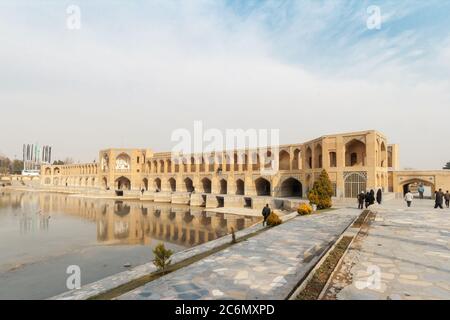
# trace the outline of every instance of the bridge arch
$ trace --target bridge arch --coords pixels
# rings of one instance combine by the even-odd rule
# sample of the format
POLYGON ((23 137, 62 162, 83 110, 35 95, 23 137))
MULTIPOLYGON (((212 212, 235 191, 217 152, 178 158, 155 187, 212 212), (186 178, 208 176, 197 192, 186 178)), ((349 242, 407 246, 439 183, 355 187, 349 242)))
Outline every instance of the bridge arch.
POLYGON ((116 179, 115 183, 117 191, 118 190, 131 190, 131 184, 130 180, 126 177, 123 176, 116 179))
POLYGON ((210 179, 205 177, 201 180, 202 192, 205 193, 211 193, 211 181, 210 179))
POLYGON ((154 187, 155 191, 161 191, 161 180, 160 178, 156 178, 154 181, 154 187))
POLYGON ((436 187, 434 183, 430 181, 424 180, 426 179, 416 178, 412 178, 405 181, 402 181, 401 184, 403 192, 403 194, 406 194, 409 190, 413 193, 417 192, 417 188, 421 185, 428 187, 432 198, 433 197, 436 190, 436 187))
POLYGON ((193 183, 192 179, 188 178, 185 178, 184 180, 185 188, 187 192, 193 192, 194 190, 193 183))
POLYGON ((306 167, 308 169, 312 169, 313 165, 312 156, 312 151, 311 147, 308 146, 305 153, 306 167))
POLYGON ((285 150, 281 150, 279 153, 279 169, 282 170, 289 170, 290 168, 290 161, 291 163, 290 157, 290 153, 285 150))
POLYGON ((350 141, 345 145, 345 166, 347 167, 360 166, 364 166, 366 161, 366 144, 358 139, 354 139, 350 141))
POLYGON ((244 195, 245 193, 245 185, 244 180, 240 179, 237 179, 236 182, 236 195, 244 195))
POLYGON ((108 179, 105 177, 103 177, 102 180, 102 187, 105 189, 109 188, 108 187, 108 179))
POLYGON ((255 185, 255 189, 258 196, 270 196, 271 194, 271 184, 267 179, 261 177, 257 179, 256 179, 254 183, 255 185))
POLYGON ((220 192, 218 193, 223 194, 227 194, 227 180, 223 179, 222 179, 220 181, 220 192))
POLYGON ((148 179, 146 178, 145 177, 142 181, 142 188, 146 191, 148 191, 149 183, 148 179))
POLYGON ((320 143, 316 145, 314 149, 314 162, 313 167, 316 168, 322 168, 323 164, 323 153, 322 155, 323 150, 322 146, 320 143))
POLYGON ((282 197, 302 197, 303 195, 303 186, 301 182, 297 179, 293 177, 288 177, 281 182, 277 196, 282 197))
POLYGON ((168 181, 170 188, 172 192, 176 192, 176 180, 174 178, 170 178, 168 181))

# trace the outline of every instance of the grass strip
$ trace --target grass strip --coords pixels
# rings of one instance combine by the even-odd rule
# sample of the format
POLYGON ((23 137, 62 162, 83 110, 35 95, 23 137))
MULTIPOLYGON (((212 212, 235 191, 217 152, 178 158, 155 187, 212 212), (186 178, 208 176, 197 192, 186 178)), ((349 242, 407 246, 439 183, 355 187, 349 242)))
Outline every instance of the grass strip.
POLYGON ((353 224, 352 227, 355 228, 361 228, 363 224, 370 212, 370 210, 364 210, 353 224))
POLYGON ((329 254, 325 260, 321 265, 315 272, 313 276, 304 289, 296 298, 298 300, 317 300, 332 273, 336 267, 342 256, 351 242, 354 237, 348 236, 344 236, 333 249, 329 254))

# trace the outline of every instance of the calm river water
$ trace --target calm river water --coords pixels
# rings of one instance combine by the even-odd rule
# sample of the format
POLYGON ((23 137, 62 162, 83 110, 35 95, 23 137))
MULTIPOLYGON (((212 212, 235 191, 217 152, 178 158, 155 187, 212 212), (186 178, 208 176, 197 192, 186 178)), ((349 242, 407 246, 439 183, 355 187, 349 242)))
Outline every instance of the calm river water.
POLYGON ((152 248, 162 241, 169 248, 176 252, 226 235, 231 229, 240 230, 257 222, 260 218, 208 213, 201 208, 132 201, 122 201, 82 198, 70 195, 30 192, 0 191, 0 299, 44 299, 66 291, 67 269, 70 265, 80 266, 82 285, 92 282, 113 274, 126 270, 125 265, 135 266, 152 261, 152 248))

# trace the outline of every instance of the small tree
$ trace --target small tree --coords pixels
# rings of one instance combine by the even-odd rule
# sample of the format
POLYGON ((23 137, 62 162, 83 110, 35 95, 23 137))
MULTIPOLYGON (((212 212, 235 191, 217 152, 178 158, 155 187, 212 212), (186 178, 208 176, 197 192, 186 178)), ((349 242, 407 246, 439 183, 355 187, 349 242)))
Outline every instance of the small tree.
POLYGON ((450 162, 447 162, 445 166, 442 168, 445 170, 450 170, 450 162))
POLYGON ((166 249, 164 243, 159 243, 153 250, 154 258, 153 262, 156 267, 164 274, 166 269, 170 264, 171 262, 170 258, 174 252, 171 250, 166 249))
POLYGON ((330 180, 326 170, 323 170, 320 175, 318 180, 315 181, 313 187, 308 194, 308 198, 311 204, 316 204, 318 209, 324 209, 332 207, 332 202, 331 198, 333 194, 333 188, 330 180))

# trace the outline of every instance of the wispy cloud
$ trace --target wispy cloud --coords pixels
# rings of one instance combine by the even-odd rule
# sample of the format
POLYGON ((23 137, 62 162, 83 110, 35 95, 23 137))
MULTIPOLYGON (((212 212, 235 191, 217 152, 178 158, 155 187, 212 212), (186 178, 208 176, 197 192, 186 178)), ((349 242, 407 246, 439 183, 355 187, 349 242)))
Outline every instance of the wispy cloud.
POLYGON ((165 150, 170 148, 170 132, 179 127, 191 127, 193 121, 200 119, 209 127, 252 127, 281 128, 282 142, 297 142, 325 133, 372 128, 380 129, 402 145, 404 165, 420 167, 439 167, 449 154, 428 144, 430 137, 448 135, 446 121, 450 116, 449 54, 450 50, 450 24, 441 12, 449 9, 450 2, 398 1, 378 1, 383 18, 381 30, 368 30, 366 25, 368 1, 215 1, 211 0, 179 1, 156 0, 151 2, 131 1, 78 1, 82 12, 82 29, 75 32, 65 29, 67 2, 0 1, 0 36, 2 43, 0 54, 0 104, 8 119, 21 119, 17 122, 8 121, 3 129, 15 132, 14 138, 2 142, 1 151, 13 155, 22 143, 34 139, 54 145, 57 155, 92 160, 98 149, 110 146, 139 146, 165 150), (430 107, 439 117, 430 117, 430 107), (434 158, 427 157, 427 151, 434 152, 434 158), (423 151, 417 155, 418 143, 423 151), (403 126, 406 118, 410 125, 403 126))

